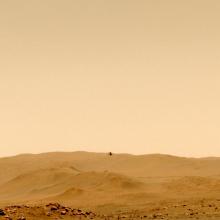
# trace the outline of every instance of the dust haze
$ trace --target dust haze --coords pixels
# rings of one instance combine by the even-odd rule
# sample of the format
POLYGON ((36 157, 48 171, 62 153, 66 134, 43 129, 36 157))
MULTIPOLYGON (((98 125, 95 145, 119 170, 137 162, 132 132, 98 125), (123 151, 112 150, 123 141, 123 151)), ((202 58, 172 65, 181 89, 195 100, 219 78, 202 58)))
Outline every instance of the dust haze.
POLYGON ((219 25, 220 17, 219 13, 220 5, 218 1, 190 0, 182 1, 121 0, 103 1, 99 0, 89 1, 27 0, 10 0, 0 2, 0 61, 0 109, 1 157, 23 153, 35 153, 59 151, 80 151, 129 153, 136 154, 161 153, 182 156, 204 157, 209 156, 220 156, 219 143, 220 108, 219 67, 220 36, 219 25))
POLYGON ((216 0, 166 0, 113 0, 109 1, 97 0, 37 0, 0 0, 0 219, 16 220, 55 219, 200 219, 219 219, 220 215, 219 191, 220 187, 220 173, 218 169, 220 165, 220 101, 219 73, 220 43, 220 2, 216 0))

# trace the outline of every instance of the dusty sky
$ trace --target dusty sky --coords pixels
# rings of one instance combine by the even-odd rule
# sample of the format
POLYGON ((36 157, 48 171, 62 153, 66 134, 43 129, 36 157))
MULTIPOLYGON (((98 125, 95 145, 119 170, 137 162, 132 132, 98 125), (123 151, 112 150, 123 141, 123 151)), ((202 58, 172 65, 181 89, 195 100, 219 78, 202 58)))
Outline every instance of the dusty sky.
POLYGON ((191 156, 220 156, 220 9, 220 1, 209 0, 94 0, 0 0, 0 156, 11 155, 27 152, 64 151, 73 151, 77 150, 125 152, 137 154, 148 153, 162 153, 191 156))

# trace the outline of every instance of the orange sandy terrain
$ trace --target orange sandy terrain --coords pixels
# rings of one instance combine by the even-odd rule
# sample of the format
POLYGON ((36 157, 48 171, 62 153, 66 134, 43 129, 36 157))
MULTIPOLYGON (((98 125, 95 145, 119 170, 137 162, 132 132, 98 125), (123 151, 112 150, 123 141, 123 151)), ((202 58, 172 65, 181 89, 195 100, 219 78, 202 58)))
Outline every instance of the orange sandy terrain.
POLYGON ((204 158, 198 159, 177 157, 166 155, 143 155, 137 156, 125 154, 115 154, 111 155, 100 153, 75 152, 71 153, 48 153, 36 155, 22 155, 0 159, 0 218, 7 219, 70 219, 76 218, 83 219, 139 219, 143 218, 148 219, 220 219, 220 174, 219 170, 220 164, 220 158, 204 158))

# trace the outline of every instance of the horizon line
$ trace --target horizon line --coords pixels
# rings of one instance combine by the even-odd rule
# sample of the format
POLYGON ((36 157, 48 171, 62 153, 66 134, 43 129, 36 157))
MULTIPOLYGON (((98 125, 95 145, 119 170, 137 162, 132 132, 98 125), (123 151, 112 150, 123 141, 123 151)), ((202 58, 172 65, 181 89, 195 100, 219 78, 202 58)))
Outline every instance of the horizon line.
MULTIPOLYGON (((121 152, 117 152, 111 151, 113 154, 114 155, 122 155, 137 156, 167 156, 180 158, 197 159, 207 159, 216 158, 216 159, 220 158, 220 156, 188 156, 178 155, 166 153, 161 153, 157 152, 153 153, 144 153, 140 154, 121 152)), ((99 154, 108 154, 110 151, 107 152, 107 151, 98 152, 94 151, 85 151, 79 150, 77 151, 48 151, 44 152, 20 153, 10 155, 0 156, 0 159, 18 157, 20 156, 37 155, 49 154, 62 153, 66 154, 71 153, 82 153, 99 154)))

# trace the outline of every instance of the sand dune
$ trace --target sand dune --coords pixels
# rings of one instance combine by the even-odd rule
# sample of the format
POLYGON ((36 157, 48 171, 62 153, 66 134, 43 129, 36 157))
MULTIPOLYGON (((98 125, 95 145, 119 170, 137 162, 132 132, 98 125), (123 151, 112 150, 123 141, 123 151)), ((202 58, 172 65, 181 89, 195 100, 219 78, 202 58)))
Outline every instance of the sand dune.
POLYGON ((0 197, 2 199, 25 199, 32 200, 37 198, 40 199, 46 198, 50 196, 54 196, 63 198, 68 197, 67 199, 73 195, 82 194, 84 191, 96 193, 96 191, 101 191, 105 193, 109 193, 121 191, 128 191, 139 190, 144 188, 144 183, 138 182, 138 181, 120 174, 112 173, 106 171, 102 172, 97 172, 93 171, 89 172, 80 172, 73 168, 74 167, 68 168, 59 168, 41 169, 23 174, 21 174, 5 183, 1 185, 0 192, 1 196, 0 197))
POLYGON ((108 212, 113 210, 122 209, 128 210, 135 209, 141 210, 150 204, 163 202, 169 204, 173 201, 177 202, 195 199, 217 199, 220 193, 220 184, 219 173, 220 158, 200 158, 202 159, 176 157, 167 155, 144 155, 138 156, 123 154, 115 154, 111 156, 101 153, 74 152, 72 153, 51 153, 35 155, 22 155, 0 159, 0 204, 23 203, 29 203, 34 204, 38 203, 57 202, 79 207, 108 212))
POLYGON ((19 198, 20 197, 24 198, 30 195, 30 194, 34 195, 35 194, 49 194, 59 189, 62 190, 64 186, 62 184, 68 182, 70 178, 78 173, 77 171, 71 168, 51 168, 49 169, 39 169, 34 171, 30 171, 26 173, 21 174, 10 180, 1 185, 0 191, 1 195, 1 198, 5 196, 5 198, 17 197, 19 198))

